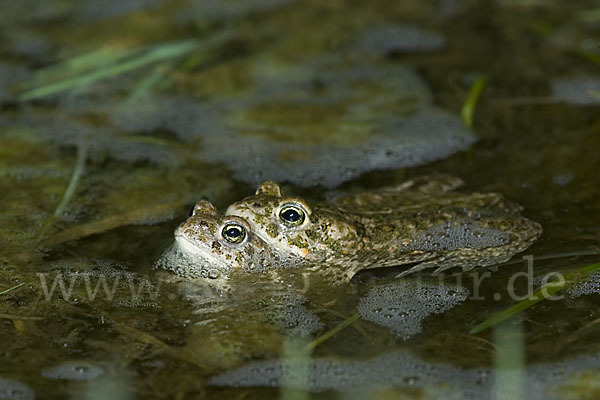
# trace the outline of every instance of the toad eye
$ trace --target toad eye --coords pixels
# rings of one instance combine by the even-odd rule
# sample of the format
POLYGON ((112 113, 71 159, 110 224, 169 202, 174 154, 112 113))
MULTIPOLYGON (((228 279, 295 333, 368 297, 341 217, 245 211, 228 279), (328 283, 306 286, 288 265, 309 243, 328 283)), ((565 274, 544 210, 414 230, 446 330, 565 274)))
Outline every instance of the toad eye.
POLYGON ((196 206, 192 206, 189 211, 188 213, 188 217, 192 217, 194 213, 195 207, 196 206))
POLYGON ((231 223, 224 226, 221 232, 222 235, 225 240, 230 243, 237 244, 243 242, 246 236, 246 229, 242 226, 238 224, 233 224, 231 223))
POLYGON ((296 205, 284 205, 279 212, 279 216, 285 225, 292 227, 296 226, 300 226, 304 222, 306 213, 302 208, 296 205))

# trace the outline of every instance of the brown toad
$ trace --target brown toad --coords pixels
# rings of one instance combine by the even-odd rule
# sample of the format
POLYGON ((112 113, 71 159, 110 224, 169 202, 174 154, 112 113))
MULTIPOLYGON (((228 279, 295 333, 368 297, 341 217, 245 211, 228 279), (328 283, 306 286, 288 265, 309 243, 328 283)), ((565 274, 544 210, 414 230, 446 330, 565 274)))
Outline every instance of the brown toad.
POLYGON ((540 225, 520 215, 521 207, 504 199, 499 193, 486 193, 461 194, 452 190, 462 183, 459 179, 446 176, 423 176, 399 185, 337 198, 325 203, 310 203, 301 198, 284 196, 279 185, 271 181, 261 184, 255 194, 231 205, 222 217, 206 202, 201 202, 196 212, 176 230, 176 238, 183 252, 198 255, 223 276, 234 270, 265 272, 283 268, 300 268, 322 274, 335 283, 347 282, 359 270, 379 267, 408 265, 402 275, 430 268, 437 273, 453 267, 469 270, 477 266, 489 266, 505 261, 515 254, 526 249, 538 238, 542 230, 540 225), (199 224, 207 224, 206 219, 211 220, 210 230, 204 229, 200 236, 199 224))

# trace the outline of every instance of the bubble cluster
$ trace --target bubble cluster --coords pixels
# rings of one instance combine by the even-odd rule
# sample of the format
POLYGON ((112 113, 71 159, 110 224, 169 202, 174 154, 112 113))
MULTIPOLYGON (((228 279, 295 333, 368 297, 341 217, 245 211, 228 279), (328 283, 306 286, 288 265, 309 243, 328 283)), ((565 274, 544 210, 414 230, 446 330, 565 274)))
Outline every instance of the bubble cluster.
POLYGON ((390 328, 395 335, 404 339, 408 339, 422 330, 422 321, 429 315, 442 313, 462 302, 469 296, 469 290, 463 287, 455 287, 442 284, 434 285, 416 281, 403 280, 387 285, 377 286, 371 289, 366 296, 359 301, 358 311, 362 318, 382 326, 390 328))
POLYGON ((125 265, 114 260, 108 259, 93 258, 89 259, 85 258, 77 258, 50 262, 51 268, 58 268, 70 273, 74 276, 101 278, 117 278, 122 279, 124 283, 130 281, 134 280, 144 284, 150 284, 150 281, 140 274, 127 270, 125 265))
MULTIPOLYGON (((63 296, 85 302, 104 301, 115 302, 121 306, 137 308, 142 307, 156 307, 156 301, 159 295, 157 283, 150 280, 148 276, 127 270, 125 266, 109 259, 96 259, 77 258, 73 259, 65 259, 49 262, 49 268, 50 274, 44 278, 50 286, 63 283, 67 287, 72 287, 75 291, 65 290, 60 291, 63 296)), ((50 293, 59 294, 50 289, 50 293)))
MULTIPOLYGON (((486 368, 472 369, 465 369, 446 364, 427 362, 405 351, 396 351, 391 353, 363 361, 349 361, 329 359, 297 360, 278 360, 253 362, 241 367, 215 376, 208 381, 209 385, 239 387, 280 387, 284 381, 286 387, 314 392, 333 390, 343 393, 350 398, 371 398, 376 391, 394 388, 421 389, 424 399, 494 399, 494 371, 486 368), (308 371, 308 380, 293 378, 298 377, 304 378, 304 374, 295 374, 293 370, 308 371)), ((600 368, 600 358, 598 354, 575 357, 566 361, 528 366, 523 371, 524 385, 529 399, 564 399, 561 387, 575 383, 583 371, 600 368)))
POLYGON ((298 0, 203 0, 191 2, 178 16, 178 21, 187 21, 193 18, 205 18, 211 21, 217 21, 237 19, 245 16, 251 14, 263 12, 271 10, 296 2, 298 0))
POLYGON ((235 141, 246 150, 246 157, 240 157, 239 151, 231 147, 222 149, 218 154, 220 158, 228 155, 228 165, 234 169, 236 178, 249 183, 257 184, 265 180, 288 181, 301 186, 321 185, 327 187, 334 187, 363 173, 374 170, 399 168, 420 164, 447 156, 467 147, 472 138, 468 135, 462 137, 461 132, 465 132, 459 121, 452 116, 439 110, 431 109, 403 120, 388 121, 386 131, 352 147, 338 146, 327 144, 316 145, 302 144, 291 145, 260 139, 236 138, 235 141), (298 157, 287 160, 281 158, 285 154, 298 157))
POLYGON ((0 26, 5 27, 13 25, 21 25, 28 21, 37 22, 45 22, 62 15, 66 11, 67 7, 66 5, 62 7, 59 5, 59 1, 50 1, 45 3, 45 7, 36 7, 40 4, 35 0, 24 0, 17 2, 7 2, 3 4, 0 14, 0 26), (30 12, 24 13, 22 10, 27 10, 30 12))
POLYGON ((116 2, 107 3, 100 0, 89 0, 70 3, 59 0, 48 0, 44 2, 44 7, 36 7, 40 4, 34 0, 23 0, 16 3, 8 2, 0 14, 0 22, 5 22, 17 25, 24 22, 34 22, 41 23, 60 19, 62 23, 76 22, 82 20, 102 20, 121 16, 131 12, 147 9, 156 8, 167 0, 127 0, 116 2), (23 12, 26 9, 31 11, 25 16, 23 12))
POLYGON ((160 164, 173 165, 192 159, 221 165, 239 180, 255 185, 265 180, 287 181, 302 186, 335 187, 366 172, 414 166, 446 157, 469 147, 476 137, 463 125, 458 117, 434 106, 427 86, 414 71, 399 64, 373 60, 365 64, 358 56, 340 52, 312 58, 292 64, 261 57, 246 66, 253 87, 243 90, 227 89, 202 101, 176 96, 150 96, 131 103, 106 103, 101 100, 122 86, 125 76, 95 84, 80 93, 58 94, 56 100, 64 112, 55 116, 35 108, 16 116, 0 116, 0 126, 26 126, 50 144, 74 146, 87 143, 88 157, 102 159, 108 154, 115 159, 128 162, 147 160, 160 164))
POLYGON ((394 387, 421 388, 429 395, 437 393, 435 386, 445 383, 445 394, 451 398, 459 394, 468 396, 478 393, 477 380, 485 371, 471 371, 441 364, 433 364, 427 363, 406 352, 399 351, 364 361, 347 361, 323 359, 310 361, 304 360, 269 361, 257 362, 217 375, 209 380, 209 384, 217 386, 250 387, 280 387, 284 373, 286 387, 316 392, 333 389, 348 394, 352 394, 359 398, 368 398, 368 393, 374 390, 394 387), (308 381, 294 378, 303 374, 294 374, 294 370, 308 370, 308 381))
POLYGON ((363 56, 349 56, 343 52, 316 56, 299 63, 292 64, 281 62, 264 57, 257 60, 253 66, 253 82, 256 86, 256 91, 247 105, 268 101, 281 101, 299 105, 308 104, 326 105, 349 101, 352 111, 361 112, 371 110, 378 116, 377 109, 391 102, 395 103, 397 114, 413 111, 419 107, 431 104, 432 96, 427 85, 413 69, 399 64, 375 61, 365 62, 363 56), (378 90, 380 97, 376 98, 368 96, 378 90))
POLYGON ((149 98, 133 106, 120 109, 111 115, 111 121, 119 130, 132 133, 141 131, 168 130, 185 142, 197 142, 200 138, 201 148, 195 156, 209 162, 223 163, 234 172, 235 178, 255 185, 265 180, 288 181, 301 186, 321 185, 332 188, 367 171, 413 166, 446 157, 467 148, 476 138, 464 127, 457 117, 431 105, 430 94, 422 80, 410 69, 392 64, 366 66, 342 63, 334 57, 325 57, 299 66, 273 66, 267 61, 258 62, 254 74, 256 89, 249 95, 196 103, 176 97, 149 98), (314 91, 315 80, 323 85, 318 94, 314 91), (282 112, 273 112, 272 108, 281 108, 282 112))
POLYGON ((415 249, 432 251, 439 250, 455 250, 465 248, 481 249, 491 247, 495 247, 508 244, 510 240, 508 233, 500 230, 481 226, 473 222, 468 221, 466 222, 451 223, 449 222, 436 225, 425 232, 418 234, 412 247, 415 249))
POLYGON ((165 146, 159 143, 154 143, 152 135, 148 134, 132 135, 126 135, 109 126, 91 124, 84 120, 84 116, 76 112, 64 112, 51 117, 42 113, 38 113, 34 110, 30 110, 27 114, 14 117, 0 116, 0 127, 22 126, 30 129, 31 135, 40 141, 44 142, 51 146, 74 146, 85 145, 87 158, 93 160, 102 160, 108 153, 116 160, 128 162, 135 162, 146 160, 159 164, 178 165, 181 161, 181 155, 180 148, 165 146))
POLYGON ((356 47, 361 50, 382 54, 393 52, 435 51, 441 49, 445 45, 445 41, 444 37, 434 32, 430 32, 415 26, 394 24, 371 27, 364 31, 360 36, 357 42, 356 47))
POLYGON ((184 251, 176 241, 170 247, 165 250, 159 259, 155 262, 155 268, 168 270, 177 275, 190 279, 202 279, 215 286, 226 288, 229 277, 230 269, 224 270, 218 270, 212 266, 211 261, 198 255, 184 251))
POLYGON ((142 300, 141 296, 132 296, 134 297, 129 297, 118 301, 119 306, 131 308, 159 308, 159 304, 155 302, 142 300))
POLYGON ((71 361, 52 367, 43 369, 41 373, 44 378, 59 380, 84 381, 89 381, 97 378, 105 373, 104 369, 101 367, 85 361, 71 361))
POLYGON ((568 288, 567 293, 572 297, 578 297, 583 295, 594 294, 600 294, 600 271, 591 274, 586 280, 578 282, 568 288))
POLYGON ((0 399, 11 400, 32 400, 36 398, 34 391, 28 386, 18 381, 12 379, 0 377, 0 399))
MULTIPOLYGON (((154 265, 155 268, 168 270, 174 274, 187 279, 199 280, 208 285, 221 291, 229 291, 232 285, 245 285, 250 276, 259 277, 269 276, 269 271, 299 268, 303 259, 297 257, 280 255, 275 252, 265 250, 265 248, 255 247, 251 243, 247 243, 243 252, 234 253, 241 255, 243 259, 241 264, 242 268, 234 267, 235 263, 222 257, 220 262, 215 262, 212 248, 198 248, 197 251, 183 248, 178 240, 168 247, 154 265)), ((211 238, 208 243, 212 242, 211 238)))
POLYGON ((304 305, 307 300, 295 293, 290 292, 286 293, 274 293, 264 298, 257 307, 266 322, 279 326, 287 335, 304 335, 314 333, 321 329, 323 325, 317 316, 304 305))
POLYGON ((567 173, 569 174, 564 174, 554 175, 552 178, 552 182, 554 185, 562 187, 567 185, 575 178, 574 174, 567 173))
POLYGON ((196 102, 177 96, 149 96, 125 107, 119 107, 109 111, 111 122, 119 129, 129 133, 144 132, 150 132, 161 130, 173 132, 180 138, 191 140, 198 136, 207 135, 215 131, 221 131, 225 128, 219 124, 221 116, 216 105, 209 101, 204 103, 196 102))
POLYGON ((565 102, 569 104, 584 106, 600 104, 600 78, 589 76, 580 76, 576 77, 559 79, 552 82, 552 86, 553 96, 557 99, 565 102))
POLYGON ((567 394, 568 390, 561 390, 574 385, 585 392, 585 384, 582 385, 582 379, 587 373, 589 379, 593 382, 597 391, 597 375, 589 375, 590 370, 598 370, 600 367, 600 352, 587 355, 581 355, 559 362, 544 364, 536 364, 529 366, 525 369, 525 385, 527 392, 528 398, 535 399, 552 399, 581 398, 581 393, 573 397, 567 394))
POLYGON ((101 0, 85 0, 87 1, 74 3, 77 5, 74 11, 76 19, 89 20, 103 20, 118 17, 133 12, 143 10, 149 10, 157 8, 166 2, 166 0, 129 0, 107 3, 101 0))

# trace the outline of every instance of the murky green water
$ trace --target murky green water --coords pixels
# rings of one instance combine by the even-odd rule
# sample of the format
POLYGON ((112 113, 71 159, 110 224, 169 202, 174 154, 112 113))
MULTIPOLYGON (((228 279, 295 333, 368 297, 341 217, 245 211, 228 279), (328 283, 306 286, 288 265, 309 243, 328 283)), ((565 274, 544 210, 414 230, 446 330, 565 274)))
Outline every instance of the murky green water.
MULTIPOLYGON (((596 275, 558 300, 544 300, 497 326, 472 335, 468 332, 480 322, 528 297, 528 264, 520 257, 534 255, 531 279, 556 271, 565 273, 599 261, 600 211, 598 176, 600 137, 600 4, 596 1, 405 1, 395 5, 387 1, 130 1, 109 6, 99 1, 73 2, 55 0, 40 5, 27 1, 7 3, 0 10, 0 165, 0 377, 0 398, 180 398, 378 398, 519 397, 594 398, 598 391, 599 354, 600 280, 596 275), (513 263, 472 274, 445 277, 444 284, 467 289, 448 298, 433 291, 439 280, 423 275, 427 294, 394 279, 400 268, 362 272, 343 288, 312 281, 303 293, 271 283, 243 279, 230 296, 220 296, 151 267, 173 240, 173 231, 198 199, 207 198, 220 209, 253 192, 255 184, 266 178, 285 182, 285 190, 318 201, 338 192, 376 188, 427 173, 447 173, 464 179, 463 192, 498 192, 524 206, 524 215, 542 224, 544 235, 513 263), (464 126, 459 115, 474 82, 485 76, 487 84, 477 102, 471 131, 464 126), (304 347, 346 320, 351 324, 314 348, 304 347), (397 315, 381 318, 368 313, 378 307, 397 315), (394 291, 415 296, 389 297, 394 291)), ((294 289, 306 284, 300 275, 290 277, 294 289)))

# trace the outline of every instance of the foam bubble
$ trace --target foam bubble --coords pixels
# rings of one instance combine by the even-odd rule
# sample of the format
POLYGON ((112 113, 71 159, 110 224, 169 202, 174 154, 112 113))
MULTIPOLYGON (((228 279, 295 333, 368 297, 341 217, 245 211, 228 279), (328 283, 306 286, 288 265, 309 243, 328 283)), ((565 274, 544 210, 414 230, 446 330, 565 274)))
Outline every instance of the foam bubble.
POLYGON ((91 302, 98 300, 104 300, 113 301, 124 307, 155 307, 159 292, 156 283, 151 281, 147 276, 127 270, 125 266, 112 260, 104 259, 95 259, 78 258, 53 261, 49 263, 49 270, 51 275, 45 279, 56 282, 61 280, 67 284, 72 281, 75 289, 73 296, 77 296, 78 301, 91 302))
POLYGON ((151 283, 146 278, 137 273, 127 270, 125 265, 115 260, 94 258, 90 259, 84 258, 69 259, 54 261, 49 264, 52 269, 55 268, 60 269, 75 276, 79 275, 83 276, 99 278, 116 278, 123 279, 124 282, 135 280, 147 284, 151 283))
POLYGON ((18 381, 12 379, 0 377, 0 399, 13 400, 31 400, 35 399, 35 394, 33 390, 28 386, 18 381))
POLYGON ((592 76, 581 76, 577 77, 559 79, 552 82, 552 90, 555 98, 570 104, 583 106, 600 104, 600 79, 592 76))
POLYGON ((191 156, 209 163, 225 163, 225 167, 233 171, 235 178, 254 185, 266 180, 287 181, 302 186, 335 187, 366 172, 414 166, 449 156, 470 146, 476 137, 463 126, 459 118, 432 105, 431 94, 422 79, 411 69, 392 63, 366 63, 340 54, 332 54, 294 65, 278 65, 275 61, 259 60, 254 71, 255 87, 251 90, 239 91, 198 103, 182 97, 157 96, 120 107, 104 105, 93 99, 65 96, 60 102, 67 112, 50 117, 32 110, 6 123, 26 125, 51 143, 76 145, 83 140, 89 142, 89 157, 109 155, 123 161, 149 160, 161 164, 175 164, 191 156), (106 115, 107 119, 99 123, 88 122, 90 115, 106 115), (162 137, 154 138, 156 134, 172 135, 165 145, 162 137), (281 77, 289 74, 293 78, 287 81, 281 77))
POLYGON ((575 175, 573 174, 560 174, 552 177, 552 183, 557 186, 565 186, 571 182, 575 177, 575 175))
POLYGON ((290 292, 285 293, 274 293, 266 297, 258 304, 257 309, 266 321, 279 327, 289 335, 304 335, 314 333, 321 329, 323 325, 315 314, 305 307, 306 299, 296 293, 290 292))
POLYGON ((414 281, 403 280, 387 285, 377 286, 371 289, 365 297, 360 300, 358 310, 362 318, 391 329, 399 337, 406 339, 422 331, 422 321, 431 314, 439 314, 449 310, 466 299, 469 294, 468 288, 460 287, 455 287, 442 284, 435 285, 414 281))
POLYGON ((144 160, 148 160, 158 164, 176 165, 182 161, 180 155, 184 147, 168 146, 153 143, 151 135, 140 135, 134 136, 125 134, 110 126, 92 124, 83 120, 77 111, 71 113, 67 112, 50 117, 42 113, 38 113, 33 109, 28 112, 14 118, 6 116, 0 120, 0 126, 23 126, 29 128, 38 139, 45 141, 50 145, 69 146, 77 146, 82 143, 87 144, 89 158, 102 160, 108 152, 115 160, 130 162, 136 162, 144 160))
POLYGON ((185 139, 191 139, 195 137, 208 134, 215 129, 220 130, 218 126, 214 126, 219 120, 218 115, 214 115, 218 110, 217 104, 210 102, 200 103, 176 96, 163 96, 159 97, 149 96, 125 107, 118 107, 110 112, 111 122, 118 128, 130 133, 143 132, 151 132, 157 130, 165 130, 173 132, 185 139))
POLYGON ((120 131, 135 132, 162 129, 175 133, 182 141, 202 143, 196 156, 208 162, 225 163, 237 179, 253 184, 269 179, 290 182, 303 186, 323 185, 331 188, 371 170, 399 168, 416 165, 442 158, 467 148, 476 138, 466 129, 457 117, 431 105, 431 96, 425 84, 413 70, 399 65, 384 63, 365 64, 333 54, 294 65, 281 64, 269 59, 259 59, 253 67, 255 88, 250 92, 241 92, 199 103, 176 97, 161 97, 149 98, 134 105, 122 108, 111 114, 111 121, 120 131), (315 81, 320 83, 319 90, 315 93, 315 81))
POLYGON ((70 3, 59 0, 46 0, 43 7, 39 7, 39 2, 35 0, 21 0, 18 2, 8 2, 3 5, 0 15, 0 22, 8 24, 20 25, 60 20, 61 18, 61 23, 76 23, 82 20, 99 20, 117 17, 136 11, 155 8, 166 2, 166 0, 126 0, 108 3, 101 0, 89 0, 70 3), (29 10, 25 14, 24 10, 29 10))
POLYGON ((356 47, 362 50, 382 54, 393 52, 404 52, 433 51, 441 49, 445 44, 445 38, 434 32, 427 31, 415 26, 405 25, 390 25, 382 25, 369 28, 361 34, 357 42, 356 47))
POLYGON ((155 302, 147 301, 142 300, 142 298, 138 296, 133 297, 129 297, 118 301, 119 306, 131 308, 159 308, 159 304, 155 302))
MULTIPOLYGON (((231 286, 248 284, 248 279, 259 279, 264 276, 268 280, 274 278, 268 274, 274 270, 292 270, 301 266, 303 260, 297 257, 285 255, 281 256, 268 247, 260 248, 248 247, 241 268, 235 268, 229 261, 216 262, 213 258, 186 246, 192 246, 183 241, 175 241, 170 247, 166 249, 155 264, 154 268, 167 270, 174 274, 186 279, 197 280, 221 291, 229 291, 231 286)), ((251 241, 247 246, 253 246, 251 241)))
POLYGON ((432 251, 439 250, 455 250, 463 248, 469 248, 480 249, 504 245, 509 243, 510 239, 508 233, 500 230, 481 226, 473 222, 467 221, 468 222, 451 223, 449 222, 436 225, 415 237, 415 242, 411 247, 415 249, 432 251))
MULTIPOLYGON (((600 271, 591 274, 585 279, 567 287, 566 292, 567 295, 572 298, 576 298, 585 295, 600 294, 600 271)), ((537 286, 541 286, 544 282, 548 283, 557 282, 557 276, 553 274, 551 276, 547 275, 539 276, 535 277, 532 281, 533 285, 537 286)))
MULTIPOLYGON (((362 361, 351 361, 328 359, 298 360, 277 360, 254 362, 238 368, 215 376, 208 381, 209 385, 237 387, 280 387, 284 381, 287 387, 314 392, 329 390, 335 390, 343 393, 351 398, 369 398, 375 391, 393 388, 420 389, 425 399, 492 399, 494 395, 494 371, 486 368, 465 369, 446 364, 427 362, 405 351, 397 351, 362 361), (304 379, 294 379, 294 370, 304 371, 308 370, 308 382, 304 379)), ((580 356, 560 362, 530 365, 523 370, 524 385, 529 399, 564 399, 562 387, 575 383, 584 371, 600 368, 600 356, 596 354, 580 356)))
POLYGON ((293 3, 298 0, 203 0, 190 3, 178 16, 176 20, 183 21, 188 21, 192 18, 205 18, 211 21, 215 21, 235 19, 251 14, 263 12, 275 9, 293 3))
POLYGON ((253 67, 254 82, 257 87, 257 100, 262 101, 287 101, 299 104, 324 104, 340 102, 346 99, 358 101, 356 110, 364 110, 372 106, 379 107, 390 101, 397 101, 396 114, 412 110, 419 106, 430 104, 432 97, 428 87, 419 75, 411 68, 398 64, 372 61, 367 63, 361 57, 344 56, 342 52, 323 56, 317 56, 303 62, 291 65, 264 57, 257 60, 253 67), (381 90, 380 97, 367 96, 371 90, 381 90), (315 91, 315 81, 319 84, 318 91, 315 91))
POLYGON ((101 367, 85 361, 71 361, 52 367, 43 369, 41 373, 44 378, 59 380, 84 381, 89 381, 97 378, 105 373, 104 369, 101 367))
POLYGON ((165 0, 121 0, 117 2, 110 2, 108 3, 102 0, 88 0, 81 2, 77 2, 74 10, 74 15, 75 19, 94 20, 103 20, 117 17, 136 11, 153 9, 159 7, 167 1, 165 0))
POLYGON ((22 26, 26 24, 46 22, 62 17, 68 12, 70 6, 59 0, 49 0, 44 3, 44 7, 39 7, 39 2, 36 0, 21 0, 17 2, 4 2, 2 5, 2 12, 0 12, 0 23, 4 28, 13 25, 22 26))
POLYGON ((316 392, 333 389, 345 393, 352 393, 362 398, 368 394, 370 390, 395 387, 420 388, 428 391, 441 383, 445 384, 445 394, 453 398, 460 390, 462 394, 478 393, 475 381, 480 371, 465 371, 455 367, 438 364, 429 364, 405 352, 397 352, 364 361, 346 361, 325 359, 308 361, 302 360, 270 361, 256 362, 211 378, 209 384, 217 386, 250 387, 280 387, 284 373, 286 387, 316 392), (294 373, 285 373, 288 370, 309 370, 308 382, 302 379, 296 381, 294 373))
POLYGON ((383 120, 380 126, 381 132, 368 139, 350 146, 323 144, 282 143, 262 138, 250 138, 239 136, 232 139, 238 146, 223 148, 214 153, 204 155, 216 161, 227 159, 229 167, 233 168, 237 179, 253 184, 257 184, 265 180, 288 181, 301 186, 322 185, 326 187, 334 187, 363 173, 378 169, 392 169, 416 165, 448 156, 467 147, 474 141, 474 137, 465 129, 455 117, 438 109, 429 108, 416 115, 403 119, 391 117, 383 120), (239 148, 245 148, 244 156, 239 153, 239 148))
POLYGON ((578 297, 583 295, 594 294, 600 294, 600 271, 592 273, 586 280, 577 283, 573 285, 568 288, 567 293, 572 297, 578 297))
POLYGON ((180 246, 178 242, 174 242, 170 247, 165 250, 159 259, 155 264, 155 268, 168 270, 176 275, 189 279, 200 280, 209 285, 225 291, 229 289, 229 275, 231 268, 224 270, 219 270, 213 267, 210 260, 183 250, 180 246))

